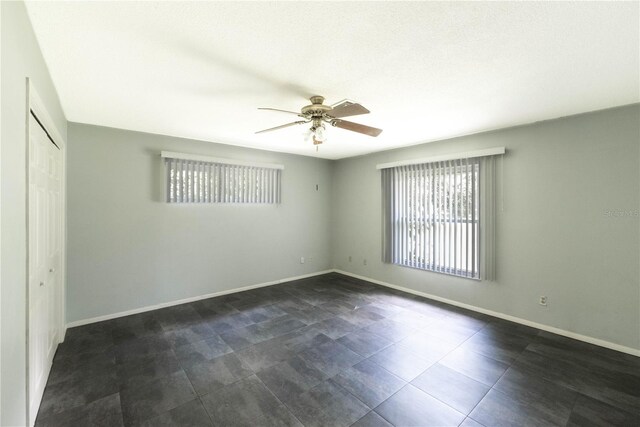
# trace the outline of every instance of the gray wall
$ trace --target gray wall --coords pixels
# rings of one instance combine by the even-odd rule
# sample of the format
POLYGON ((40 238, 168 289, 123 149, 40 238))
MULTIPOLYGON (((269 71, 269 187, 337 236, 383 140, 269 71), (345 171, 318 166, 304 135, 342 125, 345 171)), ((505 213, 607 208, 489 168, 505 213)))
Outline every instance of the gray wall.
POLYGON ((640 107, 636 105, 400 149, 338 161, 334 167, 332 211, 332 250, 336 268, 408 288, 634 348, 640 348, 640 230, 638 212, 640 208, 640 107), (381 263, 381 206, 380 173, 374 167, 380 163, 504 145, 509 152, 503 160, 503 172, 498 165, 498 188, 504 187, 504 210, 497 213, 497 282, 480 282, 381 263), (550 303, 546 309, 538 305, 539 295, 547 295, 550 303), (629 216, 606 215, 608 211, 627 211, 629 216))
POLYGON ((147 306, 324 270, 331 268, 330 249, 330 198, 332 163, 326 160, 101 127, 69 123, 68 159, 68 248, 67 319, 70 322, 147 306), (284 164, 281 205, 168 204, 163 202, 164 191, 163 162, 159 156, 161 150, 184 152, 234 159, 284 164), (305 264, 300 264, 300 256, 307 258, 305 264))
POLYGON ((0 169, 1 178, 0 201, 2 209, 0 223, 0 287, 1 379, 0 426, 24 425, 26 421, 26 285, 27 281, 26 272, 26 128, 27 124, 26 77, 30 77, 60 132, 66 137, 66 121, 55 90, 42 57, 24 6, 23 2, 0 2, 1 28, 1 118, 0 169))
MULTIPOLYGON (((73 321, 335 267, 366 276, 635 348, 640 348, 639 221, 640 166, 639 161, 640 109, 638 105, 334 162, 77 124, 69 125, 68 244, 67 320, 73 321), (374 169, 376 163, 503 145, 509 149, 499 181, 504 185, 504 209, 498 216, 498 281, 481 283, 380 263, 380 174, 374 169), (183 206, 162 204, 162 166, 157 154, 162 149, 285 164, 282 206, 183 206), (549 307, 543 310, 536 302, 539 295, 549 296, 549 307), (608 210, 632 212, 630 216, 607 215, 608 210), (307 257, 307 264, 299 264, 299 256, 307 257)), ((68 127, 22 2, 0 2, 1 35, 0 248, 0 317, 1 351, 0 426, 23 425, 26 421, 26 182, 25 178, 26 78, 30 76, 64 138, 68 127)))

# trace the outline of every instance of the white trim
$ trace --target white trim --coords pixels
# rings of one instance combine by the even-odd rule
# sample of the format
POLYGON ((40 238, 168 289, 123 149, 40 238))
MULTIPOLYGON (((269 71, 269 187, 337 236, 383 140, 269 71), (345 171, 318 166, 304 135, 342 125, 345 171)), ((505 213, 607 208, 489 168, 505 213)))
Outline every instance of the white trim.
MULTIPOLYGON (((66 142, 49 113, 46 105, 42 100, 31 78, 26 77, 26 101, 27 107, 25 128, 26 142, 25 152, 26 186, 25 194, 26 212, 26 239, 27 261, 26 266, 27 288, 26 309, 26 393, 27 399, 26 406, 28 426, 33 426, 36 420, 31 418, 31 398, 29 365, 30 361, 29 334, 30 306, 29 293, 29 184, 30 166, 29 159, 31 111, 35 115, 40 123, 60 150, 61 160, 61 183, 60 196, 61 200, 60 215, 60 238, 61 242, 60 255, 60 277, 59 300, 60 314, 57 345, 63 342, 66 331, 65 319, 66 315, 66 219, 67 215, 66 196, 67 175, 66 142)), ((48 377, 52 364, 48 365, 46 376, 48 377)), ((43 396, 39 396, 38 408, 39 407, 43 396)))
POLYGON ((506 154, 505 153, 506 151, 505 147, 495 147, 491 148, 450 154, 414 159, 378 164, 376 165, 376 169, 386 169, 401 166, 419 164, 438 162, 450 160, 472 158, 506 154))
POLYGON ((122 317, 168 307, 197 301, 253 289, 270 286, 287 282, 316 276, 331 273, 335 270, 330 269, 302 275, 280 279, 242 287, 182 299, 143 307, 134 309, 95 317, 71 322, 67 323, 66 327, 70 328, 122 317))
MULTIPOLYGON (((66 314, 66 239, 66 229, 67 207, 66 201, 67 175, 66 142, 49 113, 45 104, 40 96, 31 79, 27 77, 28 99, 27 124, 27 157, 30 137, 28 127, 30 111, 33 111, 36 116, 46 130, 57 145, 61 152, 62 181, 61 186, 61 251, 60 267, 61 271, 60 277, 61 281, 60 298, 61 316, 59 328, 59 343, 64 341, 66 330, 65 320, 66 314)), ((27 215, 28 213, 28 206, 29 190, 27 184, 27 215)))
MULTIPOLYGON (((51 117, 45 104, 39 94, 31 78, 27 78, 28 101, 27 122, 27 138, 26 145, 27 157, 27 172, 28 174, 29 137, 29 119, 30 111, 33 111, 43 126, 58 146, 61 152, 62 183, 61 184, 61 242, 60 267, 61 271, 60 278, 61 282, 60 297, 61 316, 59 328, 59 343, 63 342, 66 332, 66 277, 67 253, 66 249, 67 239, 66 227, 67 209, 66 197, 67 185, 67 154, 66 147, 67 143, 62 134, 51 117)), ((27 215, 28 211, 29 190, 27 178, 27 215)))
POLYGON ((164 151, 162 150, 160 154, 162 158, 169 158, 186 160, 190 160, 214 163, 235 165, 264 168, 273 169, 284 169, 284 165, 278 164, 264 163, 252 162, 221 158, 201 155, 164 151))
POLYGON ((62 134, 55 125, 55 123, 48 112, 46 107, 33 84, 32 79, 27 78, 29 89, 29 109, 34 111, 39 120, 61 150, 66 145, 66 141, 62 136, 62 134))
POLYGON ((484 314, 524 325, 595 345, 628 354, 640 357, 640 349, 636 349, 604 340, 584 335, 531 321, 502 313, 467 304, 400 286, 352 273, 337 269, 333 269, 334 272, 398 290, 430 299, 484 314))
MULTIPOLYGON (((2 351, 0 351, 0 411, 3 402, 2 397, 2 389, 1 385, 5 383, 2 380, 2 351)), ((1 143, 0 145, 0 177, 3 177, 1 172, 2 168, 2 154, 1 143)), ((2 329, 2 316, 1 303, 0 306, 0 336, 2 329)), ((2 254, 2 243, 1 232, 2 228, 0 225, 0 254, 2 254)), ((0 119, 0 140, 2 133, 2 122, 0 119)), ((2 22, 2 7, 0 7, 0 22, 2 22)), ((2 258, 0 255, 0 273, 2 270, 2 258)), ((2 34, 0 30, 0 47, 2 44, 2 34)), ((0 207, 0 224, 2 224, 1 218, 2 216, 2 210, 0 207)), ((0 70, 2 70, 2 60, 0 54, 0 70)), ((2 193, 0 185, 0 200, 2 200, 1 193, 2 193)), ((0 295, 2 287, 0 278, 0 295)), ((0 423, 1 421, 1 413, 0 416, 0 423)))
POLYGON ((603 340, 565 330, 479 307, 400 286, 345 271, 338 269, 331 269, 298 276, 281 279, 213 293, 158 304, 101 316, 70 322, 65 327, 70 328, 140 313, 215 297, 273 285, 335 272, 341 274, 387 287, 466 309, 531 327, 617 351, 640 357, 640 350, 603 340))

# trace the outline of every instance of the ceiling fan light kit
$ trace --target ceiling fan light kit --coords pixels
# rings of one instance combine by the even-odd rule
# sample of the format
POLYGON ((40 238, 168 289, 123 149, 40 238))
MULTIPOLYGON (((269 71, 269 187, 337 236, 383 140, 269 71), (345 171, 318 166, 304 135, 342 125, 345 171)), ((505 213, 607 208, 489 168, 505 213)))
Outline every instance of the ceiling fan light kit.
POLYGON ((327 140, 325 122, 335 127, 364 134, 369 136, 376 137, 383 131, 380 129, 348 121, 341 119, 345 117, 364 114, 368 114, 370 111, 358 103, 346 100, 340 102, 332 106, 324 105, 324 97, 320 96, 313 96, 310 98, 311 104, 303 107, 300 113, 291 111, 272 108, 258 108, 261 110, 265 110, 281 112, 289 114, 294 114, 303 119, 297 121, 256 132, 256 134, 272 131, 300 124, 312 124, 310 130, 313 137, 313 144, 317 146, 327 140))
POLYGON ((327 137, 326 134, 326 129, 324 125, 323 124, 319 124, 319 125, 314 124, 314 126, 309 130, 311 130, 313 134, 314 144, 319 144, 325 141, 327 137))

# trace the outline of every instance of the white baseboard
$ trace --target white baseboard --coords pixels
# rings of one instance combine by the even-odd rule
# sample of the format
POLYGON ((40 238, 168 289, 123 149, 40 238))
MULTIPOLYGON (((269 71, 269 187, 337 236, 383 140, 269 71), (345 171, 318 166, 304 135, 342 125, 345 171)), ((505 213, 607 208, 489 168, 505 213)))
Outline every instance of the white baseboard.
POLYGON ((298 276, 290 277, 228 290, 182 299, 115 313, 71 322, 67 323, 66 328, 70 328, 145 312, 215 297, 249 290, 330 273, 334 272, 405 292, 466 309, 535 328, 602 347, 640 357, 640 350, 607 341, 524 319, 445 298, 385 282, 338 269, 331 269, 298 276))
POLYGON ((223 291, 177 300, 167 302, 143 307, 125 311, 104 315, 91 318, 74 321, 67 323, 66 328, 70 328, 122 317, 168 307, 229 294, 235 293, 282 283, 330 273, 335 271, 331 269, 297 276, 280 279, 223 291))
POLYGON ((466 309, 535 328, 602 347, 621 352, 640 357, 640 350, 592 337, 535 322, 498 312, 430 294, 363 276, 334 268, 334 272, 405 292, 466 309))

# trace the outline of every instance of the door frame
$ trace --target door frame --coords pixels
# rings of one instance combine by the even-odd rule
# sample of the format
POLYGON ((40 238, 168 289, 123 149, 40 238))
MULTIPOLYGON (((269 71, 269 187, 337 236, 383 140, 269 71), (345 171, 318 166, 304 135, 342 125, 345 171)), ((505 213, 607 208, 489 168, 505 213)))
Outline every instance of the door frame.
POLYGON ((25 285, 26 291, 26 334, 25 338, 26 348, 26 409, 28 426, 34 426, 35 418, 31 419, 30 407, 32 398, 30 387, 30 352, 29 339, 30 317, 29 308, 30 304, 29 285, 29 255, 30 251, 29 244, 29 183, 30 167, 29 163, 30 151, 30 124, 32 111, 46 131, 61 151, 61 177, 60 238, 61 249, 60 254, 60 262, 59 305, 60 309, 59 318, 59 343, 63 342, 66 332, 66 242, 66 189, 67 185, 66 148, 66 141, 57 127, 36 89, 32 80, 27 77, 26 82, 26 110, 25 114, 26 154, 25 160, 26 182, 25 202, 26 206, 26 281, 25 285))

